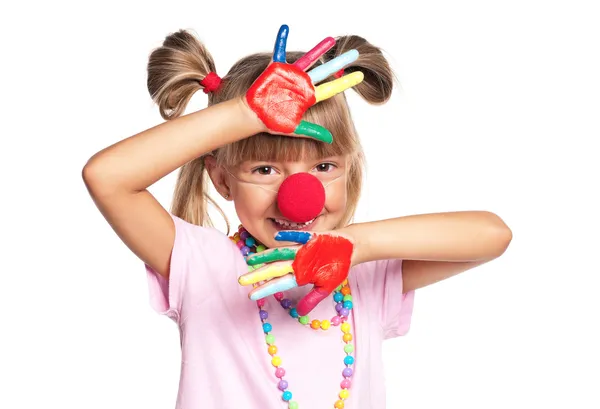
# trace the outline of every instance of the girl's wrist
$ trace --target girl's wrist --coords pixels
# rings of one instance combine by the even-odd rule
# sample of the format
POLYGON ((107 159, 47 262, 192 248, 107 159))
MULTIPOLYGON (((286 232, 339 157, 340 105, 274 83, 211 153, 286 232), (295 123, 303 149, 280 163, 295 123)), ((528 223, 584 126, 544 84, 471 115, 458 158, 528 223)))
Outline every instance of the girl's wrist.
POLYGON ((356 224, 352 224, 337 230, 341 235, 342 235, 348 238, 353 244, 353 252, 351 262, 351 266, 354 266, 363 263, 367 261, 366 254, 366 244, 363 237, 359 234, 360 226, 356 224))
POLYGON ((268 132, 268 130, 262 121, 258 117, 256 113, 250 108, 247 102, 245 94, 237 98, 238 104, 239 109, 245 120, 249 125, 253 131, 252 135, 257 134, 263 132, 268 132))

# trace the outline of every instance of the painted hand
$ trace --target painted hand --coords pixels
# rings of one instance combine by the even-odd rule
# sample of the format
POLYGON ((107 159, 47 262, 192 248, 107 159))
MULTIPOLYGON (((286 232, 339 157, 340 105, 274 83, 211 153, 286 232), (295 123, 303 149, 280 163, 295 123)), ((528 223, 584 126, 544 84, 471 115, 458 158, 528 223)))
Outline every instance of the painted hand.
POLYGON ((289 30, 288 25, 282 25, 277 36, 271 63, 252 85, 246 94, 246 102, 271 133, 297 136, 310 137, 328 143, 332 143, 332 136, 330 132, 321 126, 301 120, 306 110, 313 105, 321 101, 329 98, 361 82, 364 77, 362 72, 354 72, 332 81, 320 85, 315 88, 313 84, 318 83, 357 59, 359 53, 355 50, 351 50, 326 63, 319 66, 306 73, 305 70, 311 67, 323 54, 334 46, 336 40, 329 36, 291 65, 286 62, 286 47, 289 30))
POLYGON ((306 315, 320 302, 345 280, 350 270, 354 244, 347 237, 331 233, 317 233, 286 231, 280 231, 274 238, 279 241, 299 243, 303 246, 275 248, 265 251, 247 258, 247 264, 251 266, 265 265, 243 275, 238 279, 241 285, 255 284, 266 281, 249 292, 250 299, 257 300, 273 294, 299 286, 310 284, 314 285, 313 289, 301 300, 296 308, 300 316, 306 315))

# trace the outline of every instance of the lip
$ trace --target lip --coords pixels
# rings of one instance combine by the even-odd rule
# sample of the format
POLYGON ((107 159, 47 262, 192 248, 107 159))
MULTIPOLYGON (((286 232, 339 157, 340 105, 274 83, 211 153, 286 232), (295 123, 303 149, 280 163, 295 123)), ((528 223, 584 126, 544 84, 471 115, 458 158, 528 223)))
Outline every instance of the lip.
POLYGON ((276 222, 275 223, 275 219, 280 220, 284 220, 293 223, 287 219, 283 218, 268 218, 274 228, 278 231, 284 231, 288 230, 297 231, 310 231, 313 227, 321 215, 319 215, 309 224, 299 228, 293 228, 285 229, 287 228, 282 228, 282 226, 276 222))

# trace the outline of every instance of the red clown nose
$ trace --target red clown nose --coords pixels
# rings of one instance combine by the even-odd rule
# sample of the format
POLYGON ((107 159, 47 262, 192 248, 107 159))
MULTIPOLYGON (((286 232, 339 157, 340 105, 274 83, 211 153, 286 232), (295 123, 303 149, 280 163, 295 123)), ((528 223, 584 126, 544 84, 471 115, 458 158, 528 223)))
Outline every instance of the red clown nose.
POLYGON ((279 188, 277 197, 279 209, 284 217, 293 222, 300 223, 307 222, 317 217, 323 208, 325 203, 325 190, 320 180, 308 173, 296 173, 286 178, 279 188))

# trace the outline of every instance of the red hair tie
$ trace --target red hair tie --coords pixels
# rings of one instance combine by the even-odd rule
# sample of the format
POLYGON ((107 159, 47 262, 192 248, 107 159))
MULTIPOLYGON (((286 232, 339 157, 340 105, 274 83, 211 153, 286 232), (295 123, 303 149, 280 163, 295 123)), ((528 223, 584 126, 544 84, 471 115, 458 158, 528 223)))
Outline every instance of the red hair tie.
POLYGON ((200 84, 204 87, 203 91, 207 94, 216 90, 217 90, 221 83, 221 79, 215 72, 211 72, 206 75, 204 79, 200 81, 200 84))

